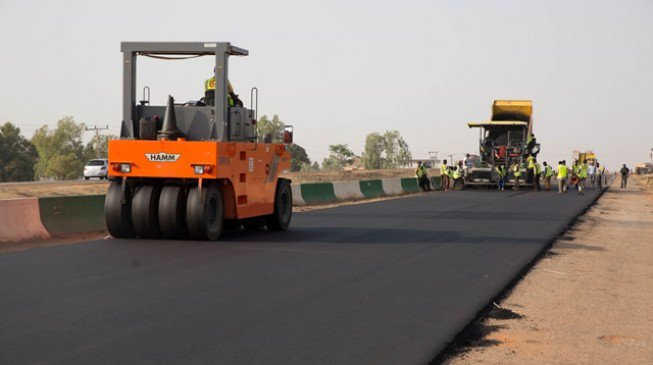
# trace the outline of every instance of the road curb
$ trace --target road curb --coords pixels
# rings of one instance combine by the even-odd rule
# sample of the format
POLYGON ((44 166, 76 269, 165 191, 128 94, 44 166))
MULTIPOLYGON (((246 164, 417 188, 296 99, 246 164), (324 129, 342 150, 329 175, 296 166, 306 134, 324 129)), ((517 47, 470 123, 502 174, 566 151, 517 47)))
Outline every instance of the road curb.
MULTIPOLYGON (((0 242, 18 242, 36 239, 47 239, 53 236, 106 230, 104 211, 104 203, 105 195, 85 195, 79 196, 10 199, 0 201, 0 242)), ((330 203, 413 193, 420 192, 415 178, 395 178, 393 179, 357 180, 353 181, 291 184, 293 196, 293 205, 297 206, 330 203)))

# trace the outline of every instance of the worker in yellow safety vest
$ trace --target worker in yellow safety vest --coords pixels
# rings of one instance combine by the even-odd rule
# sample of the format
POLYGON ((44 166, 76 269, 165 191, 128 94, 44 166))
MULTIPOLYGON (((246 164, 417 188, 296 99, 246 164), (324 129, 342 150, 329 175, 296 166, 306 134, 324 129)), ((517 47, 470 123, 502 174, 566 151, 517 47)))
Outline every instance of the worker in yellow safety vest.
POLYGON ((460 183, 461 189, 462 190, 464 190, 464 185, 463 176, 464 172, 463 163, 462 161, 463 160, 459 161, 454 170, 452 173, 453 182, 451 191, 455 190, 456 185, 460 183))
POLYGON ((422 191, 429 191, 431 190, 426 168, 424 164, 420 161, 418 161, 418 165, 415 171, 415 174, 417 179, 418 185, 422 191))
POLYGON ((535 166, 535 158, 532 154, 527 157, 527 175, 526 182, 530 184, 534 184, 535 166))
POLYGON ((584 194, 583 188, 584 190, 586 180, 588 176, 588 166, 586 161, 582 163, 581 163, 578 168, 578 192, 579 196, 584 194))
POLYGON ((494 168, 496 169, 499 178, 498 185, 498 189, 499 191, 503 191, 505 190, 505 186, 506 172, 507 174, 506 168, 504 165, 500 165, 494 168))
POLYGON ((566 164, 564 160, 559 162, 557 169, 558 190, 559 194, 567 191, 567 187, 566 182, 568 174, 568 168, 566 164))
POLYGON ((541 166, 537 160, 535 159, 533 160, 534 165, 533 172, 534 170, 533 185, 534 191, 540 191, 540 184, 541 166))
MULTIPOLYGON (((216 80, 214 75, 210 78, 204 81, 205 101, 206 105, 214 105, 214 97, 216 80)), ((243 105, 237 94, 235 94, 232 86, 229 80, 227 80, 227 88, 228 106, 232 107, 234 106, 238 106, 242 107, 243 105)))
POLYGON ((544 169, 543 174, 543 179, 548 192, 551 190, 551 179, 553 175, 553 170, 551 166, 545 161, 546 162, 543 162, 544 169))
POLYGON ((447 163, 447 159, 443 160, 440 166, 440 173, 442 184, 442 190, 446 192, 449 188, 449 180, 450 182, 449 174, 450 174, 447 163))
POLYGON ((520 188, 521 171, 521 167, 519 163, 515 163, 512 165, 512 169, 514 178, 514 184, 513 189, 515 190, 519 190, 520 188))

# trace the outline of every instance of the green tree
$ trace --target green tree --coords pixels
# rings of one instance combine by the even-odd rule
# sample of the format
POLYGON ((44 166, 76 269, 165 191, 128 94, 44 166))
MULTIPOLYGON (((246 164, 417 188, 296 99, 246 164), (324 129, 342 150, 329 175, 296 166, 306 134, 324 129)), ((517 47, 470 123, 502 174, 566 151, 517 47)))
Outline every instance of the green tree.
POLYGON ((38 158, 38 154, 34 145, 20 134, 20 129, 7 121, 4 125, 0 126, 0 182, 19 181, 30 181, 34 179, 34 167, 38 158))
POLYGON ((365 169, 381 169, 383 163, 382 154, 384 150, 385 142, 383 137, 378 133, 371 133, 366 136, 365 150, 362 156, 362 161, 365 169))
POLYGON ((291 155, 291 171, 296 172, 301 170, 303 164, 310 166, 311 162, 304 148, 299 145, 292 143, 289 147, 289 151, 291 155))
POLYGON ((325 158, 322 163, 322 168, 325 170, 332 171, 341 170, 347 165, 352 163, 355 156, 354 152, 349 148, 347 144, 338 144, 334 145, 329 145, 330 154, 329 157, 325 158))
POLYGON ((283 131, 285 124, 280 120, 279 116, 275 114, 270 120, 265 114, 257 120, 257 127, 258 141, 260 142, 264 141, 265 134, 269 134, 272 138, 272 142, 283 142, 283 131))
POLYGON ((84 123, 77 124, 72 117, 67 116, 58 121, 56 129, 51 129, 47 126, 43 126, 36 131, 31 141, 35 146, 39 156, 39 160, 35 168, 35 177, 38 179, 45 179, 49 178, 58 180, 73 179, 80 177, 83 173, 83 167, 85 163, 84 148, 81 137, 84 126, 84 123))
POLYGON ((118 137, 114 135, 103 135, 99 134, 93 136, 92 140, 87 143, 84 149, 84 160, 87 160, 101 158, 108 158, 108 144, 110 140, 117 139, 118 137))
POLYGON ((383 168, 388 169, 395 169, 408 163, 412 158, 412 156, 408 145, 398 131, 395 130, 391 131, 387 131, 383 134, 384 150, 383 168))

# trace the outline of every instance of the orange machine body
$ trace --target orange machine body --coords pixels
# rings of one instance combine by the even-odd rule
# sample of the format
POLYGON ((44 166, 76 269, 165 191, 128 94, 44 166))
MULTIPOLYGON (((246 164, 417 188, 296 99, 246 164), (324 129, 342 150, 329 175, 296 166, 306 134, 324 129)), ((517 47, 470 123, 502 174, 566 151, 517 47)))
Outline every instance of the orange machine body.
POLYGON ((198 141, 187 141, 181 138, 177 140, 113 140, 109 142, 109 176, 114 178, 176 180, 195 182, 200 185, 215 180, 222 186, 225 218, 239 219, 271 214, 274 208, 275 190, 279 175, 290 167, 290 154, 285 145, 276 143, 198 141), (120 165, 126 163, 130 164, 130 172, 121 172, 120 165), (204 173, 198 174, 194 166, 203 166, 204 173))

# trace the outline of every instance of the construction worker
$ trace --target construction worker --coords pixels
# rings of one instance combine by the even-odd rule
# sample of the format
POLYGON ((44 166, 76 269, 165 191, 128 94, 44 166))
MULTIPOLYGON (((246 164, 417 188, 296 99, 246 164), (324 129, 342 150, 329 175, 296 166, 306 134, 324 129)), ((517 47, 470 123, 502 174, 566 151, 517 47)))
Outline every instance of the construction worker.
POLYGON ((559 162, 557 169, 558 191, 560 193, 566 193, 567 189, 566 181, 568 174, 568 169, 566 165, 564 160, 559 162))
MULTIPOLYGON (((216 84, 215 75, 204 81, 205 101, 206 105, 210 105, 213 106, 215 101, 214 97, 215 93, 215 82, 216 84)), ((237 94, 235 94, 232 86, 229 80, 227 80, 228 107, 229 105, 230 107, 237 106, 242 107, 243 105, 237 94)))
POLYGON ((422 191, 430 191, 430 184, 428 180, 427 172, 424 163, 423 165, 421 161, 418 161, 418 165, 415 171, 415 174, 417 179, 418 185, 422 191))
POLYGON ((620 170, 621 178, 621 188, 626 188, 627 186, 627 182, 630 170, 627 168, 626 164, 623 164, 623 166, 620 170))
POLYGON ((533 183, 534 191, 540 191, 540 183, 541 165, 536 161, 538 160, 534 159, 534 166, 533 170, 534 172, 533 183))
POLYGON ((588 165, 588 175, 590 183, 591 188, 595 185, 597 173, 597 165, 599 164, 594 161, 588 165))
POLYGON ((453 180, 452 185, 452 191, 455 190, 456 185, 459 183, 461 187, 461 190, 464 190, 464 185, 463 176, 464 172, 463 163, 461 159, 455 167, 452 173, 453 180))
POLYGON ((536 143, 536 139, 534 133, 530 133, 530 134, 527 139, 526 143, 526 147, 527 151, 529 154, 533 154, 533 149, 535 148, 537 141, 536 143))
POLYGON ((516 162, 512 165, 512 169, 514 177, 514 185, 513 189, 515 190, 519 190, 520 186, 521 170, 521 166, 517 163, 516 162))
POLYGON ((440 173, 442 184, 442 189, 443 191, 447 191, 449 187, 449 171, 447 163, 447 159, 443 160, 440 166, 440 173))
POLYGON ((597 177, 598 185, 600 189, 603 189, 603 182, 605 170, 605 167, 597 162, 597 172, 598 176, 597 177))
POLYGON ((578 190, 578 184, 579 180, 578 176, 580 169, 579 161, 575 159, 572 165, 572 172, 570 184, 574 185, 574 189, 578 190))
POLYGON ((553 175, 553 170, 549 164, 548 166, 547 161, 543 162, 544 169, 543 174, 543 179, 548 192, 551 190, 551 179, 553 175))
POLYGON ((534 184, 535 166, 535 158, 531 153, 527 158, 527 183, 531 183, 534 184))
POLYGON ((498 189, 499 191, 503 191, 505 190, 505 186, 506 172, 507 174, 506 167, 503 165, 499 165, 495 167, 495 168, 499 178, 498 185, 498 189))
POLYGON ((579 196, 584 194, 583 190, 585 187, 586 180, 588 176, 588 167, 587 162, 582 162, 584 163, 579 164, 578 171, 578 192, 579 196))

